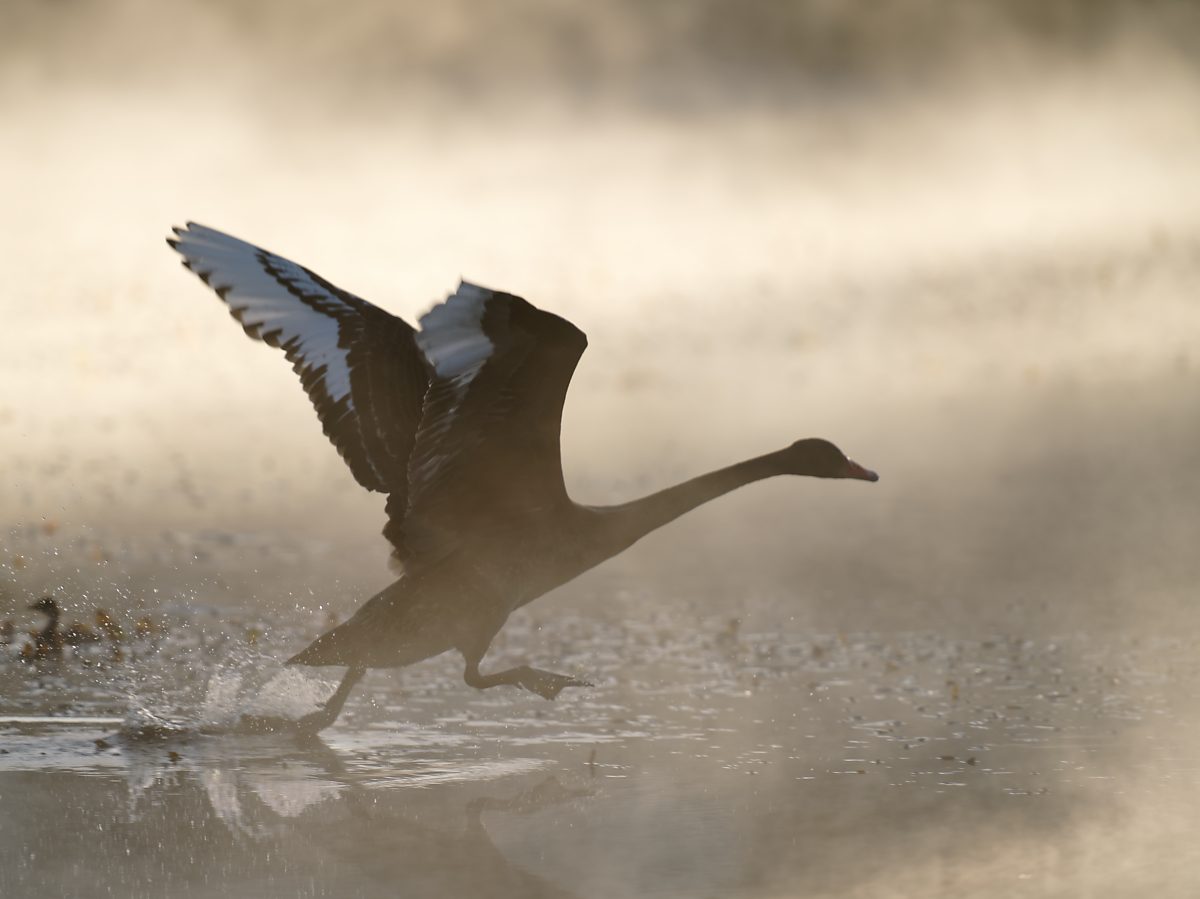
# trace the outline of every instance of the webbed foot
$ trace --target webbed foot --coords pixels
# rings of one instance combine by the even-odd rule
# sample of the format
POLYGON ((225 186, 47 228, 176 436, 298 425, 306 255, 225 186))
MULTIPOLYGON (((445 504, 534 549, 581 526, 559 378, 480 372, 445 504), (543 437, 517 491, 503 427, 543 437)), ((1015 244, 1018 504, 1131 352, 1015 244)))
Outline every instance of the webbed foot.
POLYGON ((570 676, 525 666, 515 670, 519 672, 516 683, 520 686, 543 697, 548 700, 554 700, 566 687, 592 687, 593 683, 570 676))
POLYGON ((331 726, 339 715, 340 708, 331 711, 325 704, 315 711, 303 716, 295 721, 294 728, 303 734, 315 734, 331 726))
POLYGON ((468 657, 463 679, 468 685, 481 690, 501 685, 518 686, 552 701, 567 687, 589 687, 594 685, 585 680, 523 665, 486 675, 482 674, 478 668, 478 660, 472 657, 468 657))
POLYGON ((296 726, 296 720, 280 716, 266 716, 243 714, 240 718, 234 732, 245 734, 267 734, 285 732, 294 730, 296 726))

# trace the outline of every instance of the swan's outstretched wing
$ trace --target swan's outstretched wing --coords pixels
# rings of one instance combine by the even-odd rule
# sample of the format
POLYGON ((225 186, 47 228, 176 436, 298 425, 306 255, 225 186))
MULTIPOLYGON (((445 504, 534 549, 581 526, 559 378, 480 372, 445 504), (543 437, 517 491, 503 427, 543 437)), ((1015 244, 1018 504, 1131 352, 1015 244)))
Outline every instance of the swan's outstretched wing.
POLYGON ((283 349, 314 405, 325 432, 349 466, 356 480, 367 489, 389 493, 389 504, 406 504, 408 467, 428 380, 428 368, 414 340, 414 329, 404 321, 339 288, 309 270, 275 254, 215 230, 191 222, 167 242, 184 257, 183 264, 217 292, 249 336, 283 349))
POLYGON ((537 309, 521 298, 463 282, 454 295, 422 317, 415 339, 433 373, 408 467, 409 494, 403 507, 394 493, 388 500, 389 522, 384 531, 401 561, 432 560, 461 547, 485 557, 495 545, 489 538, 505 533, 509 547, 525 528, 554 520, 551 513, 568 502, 563 480, 559 440, 562 408, 570 379, 587 343, 585 335, 567 320, 537 309))

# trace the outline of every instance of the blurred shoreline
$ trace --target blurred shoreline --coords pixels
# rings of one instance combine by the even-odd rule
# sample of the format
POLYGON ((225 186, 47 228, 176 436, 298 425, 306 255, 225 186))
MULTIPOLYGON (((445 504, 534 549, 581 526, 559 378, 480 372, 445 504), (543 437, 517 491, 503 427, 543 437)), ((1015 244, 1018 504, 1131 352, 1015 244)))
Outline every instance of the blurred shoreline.
POLYGON ((955 85, 975 88, 999 78, 1021 89, 1068 69, 1174 70, 1194 79, 1200 57, 1200 9, 1170 0, 993 0, 986 2, 903 0, 880 4, 753 0, 731 5, 714 0, 673 0, 652 4, 625 0, 597 3, 520 0, 500 5, 454 0, 436 5, 365 0, 334 4, 319 2, 188 0, 164 4, 143 0, 12 0, 0 12, 0 83, 45 91, 57 84, 72 90, 99 84, 112 92, 148 86, 174 91, 198 83, 230 93, 259 94, 268 104, 282 92, 295 92, 309 102, 331 101, 330 113, 426 99, 476 113, 487 107, 516 108, 544 103, 593 113, 613 105, 659 118, 745 108, 816 108, 861 102, 875 107, 955 85))

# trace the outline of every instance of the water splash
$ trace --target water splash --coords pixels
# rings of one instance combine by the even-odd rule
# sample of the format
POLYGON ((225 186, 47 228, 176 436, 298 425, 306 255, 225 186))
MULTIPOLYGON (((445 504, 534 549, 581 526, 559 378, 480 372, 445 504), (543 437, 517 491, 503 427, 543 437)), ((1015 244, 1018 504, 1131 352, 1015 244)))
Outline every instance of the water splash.
POLYGON ((295 720, 311 712, 328 697, 331 687, 324 677, 262 657, 254 657, 232 662, 214 669, 209 679, 205 697, 197 715, 197 724, 205 731, 234 729, 248 716, 263 719, 295 720))
MULTIPOLYGON (((227 733, 246 729, 246 721, 275 722, 280 728, 315 710, 328 696, 333 688, 328 678, 310 670, 285 666, 266 652, 249 647, 224 646, 219 657, 202 660, 208 676, 191 686, 174 684, 159 671, 145 670, 139 678, 127 678, 122 690, 125 708, 120 733, 123 738, 134 740, 152 740, 174 738, 196 733, 227 733)), ((193 665, 201 663, 200 659, 192 658, 193 665)))
POLYGON ((163 716, 142 705, 132 705, 127 711, 119 730, 120 735, 124 738, 134 740, 145 740, 164 739, 185 735, 192 729, 186 721, 174 720, 163 716))

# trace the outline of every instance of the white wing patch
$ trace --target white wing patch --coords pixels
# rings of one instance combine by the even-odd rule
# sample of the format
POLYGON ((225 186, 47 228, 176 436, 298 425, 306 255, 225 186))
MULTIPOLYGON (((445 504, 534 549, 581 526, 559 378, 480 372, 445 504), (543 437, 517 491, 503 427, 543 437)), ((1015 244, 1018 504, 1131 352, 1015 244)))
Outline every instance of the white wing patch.
MULTIPOLYGON (((493 291, 462 281, 455 293, 420 318, 421 330, 413 335, 418 347, 434 370, 435 377, 426 396, 422 420, 409 470, 410 487, 431 482, 446 463, 462 446, 449 450, 441 445, 458 417, 460 406, 472 381, 476 378, 494 352, 495 346, 482 327, 487 301, 496 295, 493 291)), ((410 508, 414 494, 410 491, 410 508)))
MULTIPOLYGON (((177 231, 176 249, 184 256, 187 266, 214 289, 250 335, 285 348, 300 360, 304 369, 321 378, 326 393, 335 404, 350 395, 350 371, 346 360, 347 350, 339 347, 338 314, 353 310, 298 265, 237 239, 194 223, 177 231)), ((353 408, 352 398, 346 403, 353 408)))
POLYGON ((469 372, 472 377, 484 361, 491 356, 495 346, 483 331, 482 322, 487 300, 492 295, 491 291, 466 282, 461 282, 457 291, 442 303, 436 306, 420 318, 421 330, 414 336, 419 348, 433 367, 439 378, 454 379, 469 372))

